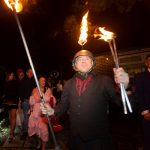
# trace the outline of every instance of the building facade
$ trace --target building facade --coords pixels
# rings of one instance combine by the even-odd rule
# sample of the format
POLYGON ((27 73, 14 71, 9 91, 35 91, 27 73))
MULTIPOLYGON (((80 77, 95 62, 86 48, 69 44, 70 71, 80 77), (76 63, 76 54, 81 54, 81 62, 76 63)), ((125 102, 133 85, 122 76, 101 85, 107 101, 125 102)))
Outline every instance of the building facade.
MULTIPOLYGON (((128 72, 131 77, 140 72, 144 71, 145 67, 144 64, 145 58, 149 53, 150 55, 150 48, 147 48, 143 49, 139 49, 130 51, 122 52, 118 53, 118 56, 120 67, 122 67, 128 72)), ((101 56, 97 56, 96 59, 96 64, 95 71, 98 73, 110 75, 112 75, 112 68, 116 66, 115 65, 111 55, 105 55, 101 56)))

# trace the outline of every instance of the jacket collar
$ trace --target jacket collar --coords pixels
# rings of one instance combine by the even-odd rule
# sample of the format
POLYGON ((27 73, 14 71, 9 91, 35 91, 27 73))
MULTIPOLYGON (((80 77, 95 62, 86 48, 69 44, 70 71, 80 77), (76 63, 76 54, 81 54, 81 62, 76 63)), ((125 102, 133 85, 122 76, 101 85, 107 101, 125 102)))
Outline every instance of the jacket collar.
POLYGON ((91 75, 92 77, 93 75, 93 79, 96 75, 96 73, 92 71, 86 74, 82 74, 78 72, 73 76, 76 77, 77 77, 83 80, 87 78, 87 77, 91 75))

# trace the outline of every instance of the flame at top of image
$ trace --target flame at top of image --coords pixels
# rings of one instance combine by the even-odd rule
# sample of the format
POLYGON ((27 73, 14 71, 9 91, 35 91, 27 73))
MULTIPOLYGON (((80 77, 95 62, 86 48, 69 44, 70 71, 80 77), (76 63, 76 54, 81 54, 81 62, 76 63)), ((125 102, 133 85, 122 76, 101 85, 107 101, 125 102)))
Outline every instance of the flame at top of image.
POLYGON ((83 16, 81 24, 80 33, 81 31, 78 43, 82 46, 87 42, 88 33, 87 35, 88 29, 88 21, 87 20, 89 11, 88 10, 84 16, 83 16))
POLYGON ((21 12, 23 8, 23 6, 21 2, 21 0, 4 0, 8 7, 13 10, 14 8, 16 12, 21 12))
POLYGON ((99 27, 97 32, 97 29, 96 32, 94 35, 94 37, 99 37, 99 39, 102 39, 107 42, 113 39, 114 37, 115 39, 115 34, 112 32, 108 31, 104 29, 106 27, 99 27))

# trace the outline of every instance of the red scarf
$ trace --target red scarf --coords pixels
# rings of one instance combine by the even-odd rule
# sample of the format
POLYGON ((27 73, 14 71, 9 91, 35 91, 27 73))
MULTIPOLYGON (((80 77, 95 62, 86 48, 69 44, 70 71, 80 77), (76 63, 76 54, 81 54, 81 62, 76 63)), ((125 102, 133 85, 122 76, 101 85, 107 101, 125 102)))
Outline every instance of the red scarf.
POLYGON ((87 86, 89 82, 93 79, 92 76, 88 76, 87 78, 83 80, 77 77, 76 78, 75 82, 77 91, 78 91, 78 95, 80 96, 82 92, 83 93, 85 91, 87 86))

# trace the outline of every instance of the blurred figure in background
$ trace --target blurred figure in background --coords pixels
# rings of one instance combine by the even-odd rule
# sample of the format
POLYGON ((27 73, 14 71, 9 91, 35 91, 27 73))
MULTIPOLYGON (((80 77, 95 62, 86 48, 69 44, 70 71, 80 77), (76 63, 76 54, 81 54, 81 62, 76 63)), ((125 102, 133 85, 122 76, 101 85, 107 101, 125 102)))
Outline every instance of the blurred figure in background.
POLYGON ((20 68, 17 69, 17 74, 18 80, 22 80, 25 76, 23 70, 20 68))
POLYGON ((150 54, 146 56, 145 62, 146 70, 143 72, 139 74, 135 77, 135 94, 136 94, 138 99, 139 99, 141 106, 141 112, 143 123, 144 139, 144 150, 150 150, 150 54))
POLYGON ((17 112, 16 125, 18 128, 20 133, 22 130, 23 116, 23 111, 21 105, 21 101, 20 97, 22 88, 22 84, 23 80, 25 77, 25 76, 24 72, 22 68, 18 68, 16 72, 17 76, 18 88, 18 93, 19 101, 18 108, 17 112))
POLYGON ((57 104, 60 100, 63 89, 63 81, 59 79, 57 83, 56 84, 55 96, 57 100, 57 104))
POLYGON ((15 76, 13 72, 7 72, 6 79, 6 81, 4 89, 4 103, 3 101, 4 106, 8 109, 9 115, 10 130, 9 137, 9 142, 11 142, 14 138, 15 134, 14 131, 15 133, 16 119, 16 112, 18 108, 18 100, 19 102, 18 95, 18 86, 15 76))
POLYGON ((21 81, 19 87, 19 98, 21 102, 21 106, 23 110, 23 122, 22 127, 21 140, 25 140, 28 135, 28 117, 29 119, 28 112, 30 107, 29 106, 29 99, 31 95, 32 91, 35 86, 35 82, 33 77, 33 73, 31 68, 28 68, 26 71, 26 75, 21 81))

